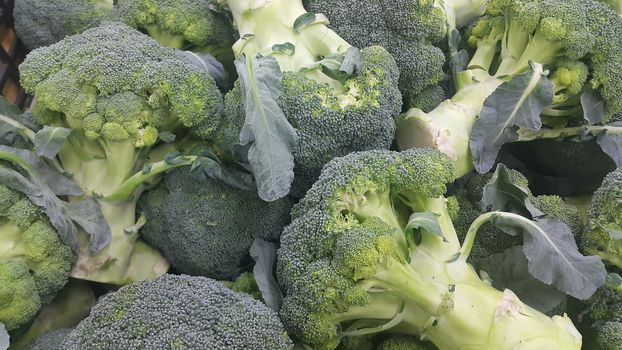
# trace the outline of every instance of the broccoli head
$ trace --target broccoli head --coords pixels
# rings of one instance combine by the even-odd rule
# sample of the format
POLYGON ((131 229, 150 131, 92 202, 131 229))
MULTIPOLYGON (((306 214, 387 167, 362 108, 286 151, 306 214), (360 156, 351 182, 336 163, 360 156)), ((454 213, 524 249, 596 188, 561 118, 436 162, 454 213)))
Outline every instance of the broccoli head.
POLYGON ((56 43, 67 36, 80 33, 86 30, 97 26, 106 19, 113 7, 113 0, 19 0, 14 3, 13 16, 15 20, 14 25, 17 35, 27 48, 31 50, 56 43))
POLYGON ((201 275, 218 279, 231 279, 246 265, 250 264, 249 249, 255 237, 267 240, 278 240, 283 227, 288 223, 291 203, 287 197, 273 202, 263 202, 258 196, 256 191, 247 191, 234 188, 210 178, 200 182, 185 168, 179 168, 166 174, 162 182, 155 188, 145 193, 138 202, 138 210, 143 212, 146 218, 146 223, 141 230, 141 235, 148 243, 161 250, 179 272, 195 275, 201 275))
POLYGON ((87 349, 95 350, 102 349, 240 349, 259 350, 272 349, 276 350, 293 349, 293 344, 285 332, 276 312, 247 294, 231 291, 221 283, 204 277, 181 275, 165 275, 152 280, 135 283, 103 296, 87 318, 80 323, 65 339, 64 348, 68 350, 87 349))
POLYGON ((591 323, 591 329, 597 345, 603 350, 619 350, 622 343, 622 292, 606 286, 599 289, 587 302, 588 307, 586 311, 587 321, 591 323))
POLYGON ((188 133, 204 138, 213 137, 220 122, 222 110, 222 96, 210 75, 172 49, 163 47, 150 37, 122 23, 108 23, 31 52, 20 67, 21 85, 37 99, 32 113, 39 124, 72 129, 58 156, 65 172, 69 173, 85 194, 97 200, 112 231, 112 243, 96 254, 84 249, 72 276, 80 278, 115 284, 152 277, 166 272, 166 262, 158 252, 136 241, 139 226, 135 217, 135 204, 140 195, 139 184, 171 167, 189 164, 188 162, 167 162, 158 166, 146 166, 147 153, 155 148, 166 133, 176 135, 180 140, 188 133), (143 268, 153 266, 152 270, 141 276, 129 276, 134 249, 142 261, 137 263, 143 268))
POLYGON ((66 337, 72 330, 71 328, 62 328, 45 333, 40 336, 34 340, 31 344, 26 347, 26 350, 59 350, 63 349, 63 345, 66 337))
MULTIPOLYGON (((622 30, 622 17, 612 15, 612 10, 602 3, 590 0, 490 0, 485 13, 467 32, 467 41, 472 49, 466 69, 456 74, 457 90, 450 100, 444 102, 428 114, 413 107, 398 122, 397 140, 401 149, 427 146, 436 148, 449 155, 455 162, 458 176, 464 175, 474 166, 471 157, 471 131, 486 134, 486 120, 478 118, 487 98, 493 94, 507 92, 501 85, 522 75, 524 79, 534 78, 522 93, 533 93, 532 88, 551 98, 535 121, 523 122, 532 129, 514 127, 515 120, 504 120, 497 125, 509 125, 502 131, 513 133, 518 141, 528 141, 537 138, 562 138, 571 132, 560 131, 583 124, 582 93, 591 89, 605 102, 602 123, 609 123, 622 109, 619 93, 622 89, 622 39, 618 33, 622 30)), ((475 159, 478 171, 489 171, 480 159, 475 159)), ((578 127, 571 131, 573 136, 585 131, 578 127)), ((602 132, 604 127, 593 126, 602 132)), ((486 107, 492 108, 493 100, 486 107)))
POLYGON ((438 84, 444 77, 443 67, 445 63, 445 54, 442 49, 448 45, 442 41, 446 38, 448 30, 448 21, 455 21, 452 27, 463 26, 484 13, 486 1, 480 0, 423 1, 411 0, 389 1, 323 0, 306 0, 306 8, 311 12, 325 14, 330 20, 330 27, 351 44, 358 47, 377 45, 385 47, 395 58, 400 72, 399 87, 409 106, 430 111, 445 99, 444 93, 438 84))
POLYGON ((605 177, 601 185, 596 191, 593 196, 591 204, 588 210, 588 223, 583 236, 582 245, 586 253, 599 256, 607 263, 622 268, 622 240, 619 235, 622 230, 622 168, 618 168, 605 177))
MULTIPOLYGON (((354 151, 374 149, 388 149, 392 144, 395 128, 395 118, 401 110, 401 95, 396 87, 399 75, 394 58, 381 46, 371 46, 358 51, 326 26, 328 20, 323 16, 306 13, 301 0, 289 1, 284 0, 257 2, 245 0, 228 0, 227 4, 231 11, 241 39, 233 46, 236 57, 272 56, 277 60, 283 73, 282 92, 277 102, 289 122, 297 132, 299 139, 293 150, 295 167, 295 175, 292 193, 298 196, 302 195, 318 176, 323 165, 331 159, 354 151), (339 67, 353 63, 356 67, 348 74, 339 67)), ((239 137, 244 121, 243 93, 237 84, 225 99, 227 106, 228 142, 222 142, 221 147, 231 149, 241 141, 239 137)))
POLYGON ((76 256, 69 247, 62 242, 56 230, 40 207, 31 202, 26 196, 4 185, 0 185, 0 320, 9 331, 16 329, 33 319, 42 306, 52 301, 56 295, 68 281, 71 269, 76 260, 76 256))
POLYGON ((335 349, 344 337, 364 336, 385 331, 425 338, 440 349, 475 348, 507 349, 515 347, 580 349, 581 338, 569 318, 558 316, 550 318, 524 304, 509 290, 499 291, 480 279, 467 260, 468 250, 462 251, 443 196, 446 191, 445 184, 454 180, 450 158, 432 149, 421 148, 402 152, 380 151, 360 152, 332 160, 325 166, 319 179, 292 211, 292 223, 284 229, 278 254, 277 276, 285 297, 280 315, 289 332, 315 349, 335 349), (414 224, 426 217, 435 219, 441 232, 414 224))
POLYGON ((148 34, 162 45, 168 47, 196 52, 208 53, 215 57, 222 63, 233 69, 233 52, 231 48, 234 42, 232 26, 224 15, 215 11, 215 2, 211 0, 201 0, 197 1, 189 0, 174 1, 168 0, 119 0, 115 10, 115 15, 123 22, 148 34))

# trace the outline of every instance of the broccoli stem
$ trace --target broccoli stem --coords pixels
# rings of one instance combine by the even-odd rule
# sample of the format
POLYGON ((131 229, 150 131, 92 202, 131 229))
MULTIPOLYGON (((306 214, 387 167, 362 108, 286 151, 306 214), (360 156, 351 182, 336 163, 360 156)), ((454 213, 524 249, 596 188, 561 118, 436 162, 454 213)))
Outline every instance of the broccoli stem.
POLYGON ((455 23, 456 28, 462 28, 476 19, 482 16, 485 12, 488 0, 437 0, 445 11, 449 23, 455 23))
POLYGON ((552 42, 546 39, 539 29, 537 30, 529 41, 518 60, 502 60, 495 74, 496 77, 509 76, 514 76, 524 71, 529 68, 531 62, 535 62, 546 66, 552 63, 557 58, 563 50, 563 45, 559 42, 552 42))
POLYGON ((21 243, 22 230, 15 225, 9 222, 4 222, 3 224, 0 220, 0 261, 14 258, 19 257, 24 255, 25 251, 24 247, 21 243))
POLYGON ((411 109, 404 115, 398 123, 397 136, 398 145, 401 150, 416 147, 430 147, 435 148, 446 154, 453 160, 457 177, 461 177, 473 169, 469 146, 471 130, 483 106, 485 99, 504 81, 493 76, 481 82, 474 82, 461 88, 450 100, 446 100, 431 112, 425 113, 417 109, 411 109))
POLYGON ((276 58, 282 71, 298 71, 302 68, 312 65, 323 57, 339 53, 343 53, 351 46, 344 40, 326 26, 328 22, 323 16, 317 16, 315 22, 300 28, 300 32, 294 31, 294 22, 301 16, 307 14, 301 0, 274 0, 270 1, 238 0, 226 0, 241 38, 233 47, 236 58, 243 54, 254 58, 257 54, 272 55, 276 58), (273 53, 273 46, 291 42, 295 47, 295 53, 291 55, 273 53), (266 23, 270 23, 270 27, 266 28, 266 23))
POLYGON ((186 45, 186 40, 183 35, 179 34, 171 34, 170 32, 163 30, 156 24, 149 24, 144 26, 145 29, 150 37, 154 38, 157 42, 166 47, 178 49, 184 49, 186 45))
POLYGON ((554 129, 545 128, 535 131, 524 129, 518 129, 518 141, 530 141, 538 139, 558 139, 575 136, 597 136, 605 134, 609 134, 622 135, 622 126, 606 125, 602 126, 587 126, 573 127, 554 129))
POLYGON ((97 9, 103 11, 108 12, 112 10, 113 10, 115 3, 116 0, 96 0, 95 5, 97 9))

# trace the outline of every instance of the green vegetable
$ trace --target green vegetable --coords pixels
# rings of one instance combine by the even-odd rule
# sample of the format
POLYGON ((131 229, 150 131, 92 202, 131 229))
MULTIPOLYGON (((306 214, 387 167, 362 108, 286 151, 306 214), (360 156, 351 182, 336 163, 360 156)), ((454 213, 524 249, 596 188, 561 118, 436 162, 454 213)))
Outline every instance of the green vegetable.
MULTIPOLYGON (((326 165, 319 180, 292 211, 292 222, 282 233, 277 272, 279 283, 286 294, 280 316, 289 332, 315 349, 335 349, 343 337, 355 337, 387 331, 423 337, 442 350, 471 347, 481 349, 505 349, 515 347, 580 349, 581 337, 567 316, 548 317, 524 304, 510 290, 498 291, 482 280, 467 262, 472 241, 461 247, 451 221, 444 196, 446 183, 453 181, 454 177, 450 159, 437 151, 426 149, 413 149, 401 153, 386 151, 371 151, 355 153, 333 160, 326 165), (405 229, 413 217, 426 212, 434 214, 440 231, 433 229, 405 229)), ((489 220, 510 225, 536 225, 527 219, 511 213, 497 212, 483 215, 474 222, 471 233, 476 232, 480 224, 489 220)), ((541 269, 557 275, 558 261, 551 260, 551 266, 540 264, 541 269)))
POLYGON ((249 295, 232 291, 219 282, 203 277, 165 275, 155 279, 131 284, 101 298, 88 317, 77 326, 65 339, 64 349, 69 350, 83 349, 87 348, 92 350, 137 348, 158 349, 172 348, 177 349, 240 349, 259 350, 272 349, 276 350, 293 349, 293 343, 287 336, 275 312, 249 295))
MULTIPOLYGON (((87 197, 96 200, 112 232, 112 241, 99 252, 90 251, 87 239, 81 239, 80 258, 71 275, 78 278, 113 284, 122 284, 164 274, 169 266, 160 253, 137 239, 141 222, 135 217, 135 206, 142 190, 141 184, 154 178, 160 173, 171 168, 191 164, 196 158, 154 156, 155 164, 147 164, 150 150, 156 154, 160 139, 174 134, 179 143, 191 134, 204 138, 213 137, 221 121, 222 97, 212 78, 172 49, 164 48, 147 36, 123 24, 109 23, 65 39, 53 45, 32 51, 20 67, 21 82, 25 90, 37 97, 33 113, 38 124, 73 129, 70 135, 59 150, 58 157, 63 168, 79 186, 87 197)), ((167 150, 171 145, 162 145, 167 150)))

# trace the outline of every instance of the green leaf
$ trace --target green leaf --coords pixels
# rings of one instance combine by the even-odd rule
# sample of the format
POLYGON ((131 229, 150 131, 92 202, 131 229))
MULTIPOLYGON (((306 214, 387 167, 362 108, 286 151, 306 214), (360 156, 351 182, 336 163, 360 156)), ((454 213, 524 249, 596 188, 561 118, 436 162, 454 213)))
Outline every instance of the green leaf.
POLYGON ((253 274, 264 301, 268 306, 277 312, 280 310, 283 299, 283 295, 274 276, 274 272, 277 259, 277 252, 278 248, 277 244, 273 243, 257 238, 256 237, 250 248, 249 252, 255 263, 253 270, 253 274))
POLYGON ((162 132, 160 132, 158 136, 161 141, 166 143, 170 143, 174 141, 176 139, 176 135, 170 132, 166 131, 162 132))
POLYGON ((295 47, 292 43, 286 42, 287 43, 273 45, 272 48, 273 52, 276 53, 283 54, 289 56, 293 56, 295 53, 295 47))
POLYGON ((9 346, 10 342, 10 337, 6 329, 4 324, 0 321, 0 350, 7 350, 9 346))
POLYGON ((622 292, 622 278, 619 274, 615 273, 609 273, 606 278, 605 284, 607 287, 617 291, 622 292))
POLYGON ((51 167, 47 166, 43 161, 36 162, 33 160, 38 159, 34 153, 5 146, 0 146, 0 159, 11 162, 16 170, 6 167, 0 167, 0 183, 25 194, 33 203, 42 208, 57 231, 62 241, 76 251, 78 250, 78 231, 74 222, 82 227, 87 234, 91 236, 91 248, 95 251, 101 250, 110 242, 111 236, 110 227, 103 217, 100 207, 91 197, 79 202, 66 203, 57 196, 61 194, 76 195, 83 194, 75 184, 70 185, 71 181, 51 167))
POLYGON ((606 125, 612 128, 605 133, 596 137, 596 140, 599 145, 604 153, 611 157, 615 163, 617 167, 622 167, 622 122, 615 122, 606 125))
POLYGON ((190 51, 183 51, 179 50, 178 52, 187 58, 196 66, 207 72, 214 80, 221 91, 230 91, 232 84, 228 74, 221 62, 220 62, 213 56, 208 53, 198 53, 190 51))
POLYGON ((444 242, 447 242, 437 218, 437 215, 433 213, 428 211, 429 212, 416 212, 411 215, 405 229, 407 233, 412 233, 413 230, 421 229, 426 232, 433 234, 443 239, 444 242))
POLYGON ((544 283, 536 279, 529 273, 528 266, 528 261, 523 252, 522 246, 515 246, 505 250, 504 252, 491 255, 478 261, 475 269, 484 271, 491 277, 493 286, 498 290, 510 289, 526 304, 550 316, 557 309, 566 302, 567 298, 565 294, 553 286, 544 283))
POLYGON ((273 201, 283 197, 289 193, 294 176, 294 161, 293 150, 298 141, 298 135, 287 119, 284 113, 278 105, 277 101, 282 92, 282 75, 278 63, 274 57, 262 57, 255 59, 251 57, 243 57, 235 61, 240 80, 246 114, 245 122, 240 135, 240 145, 251 144, 248 153, 248 159, 257 183, 258 193, 261 198, 266 201, 273 201))
POLYGON ((495 210, 513 213, 532 219, 532 214, 528 208, 533 206, 528 202, 529 194, 528 189, 522 187, 512 182, 511 175, 507 167, 503 164, 499 164, 492 177, 488 183, 484 186, 482 195, 481 206, 482 211, 486 212, 495 210))
POLYGON ((569 227, 560 221, 552 219, 537 219, 533 221, 516 214, 500 213, 492 217, 491 223, 508 234, 516 235, 522 233, 524 242, 523 251, 529 262, 528 269, 531 275, 546 284, 553 285, 565 293, 582 300, 588 299, 597 289, 603 286, 605 282, 606 272, 603 262, 600 258, 593 256, 583 256, 578 250, 577 245, 569 227))
POLYGON ((50 159, 53 159, 58 153, 65 142, 73 130, 68 128, 47 126, 36 133, 34 141, 35 151, 37 155, 50 159))
POLYGON ((598 91, 592 89, 588 83, 588 89, 584 92, 582 94, 580 98, 581 104, 583 111, 583 118, 589 125, 593 125, 599 123, 604 119, 605 109, 605 105, 604 101, 598 92, 598 91))
POLYGON ((8 145, 10 146, 14 144, 16 136, 20 136, 27 140, 32 141, 34 133, 30 128, 19 121, 21 115, 22 117, 22 111, 16 106, 7 101, 5 97, 0 96, 0 144, 8 145))
POLYGON ((301 15, 294 21, 293 28, 294 33, 298 34, 305 28, 314 24, 320 23, 328 25, 328 19, 324 15, 320 14, 308 13, 308 12, 301 15))
POLYGON ((540 115, 543 110, 552 103, 553 93, 552 83, 548 80, 542 66, 538 64, 532 64, 532 68, 525 73, 515 77, 510 81, 502 84, 485 100, 484 105, 477 120, 474 125, 471 135, 470 145, 475 169, 480 173, 487 173, 494 164, 500 148, 506 143, 518 140, 517 127, 532 130, 539 130, 542 126, 540 115))
POLYGON ((342 63, 340 67, 340 71, 344 72, 350 76, 352 76, 362 69, 363 65, 362 55, 359 49, 355 47, 350 47, 346 52, 343 58, 342 63))
POLYGON ((228 167, 221 162, 216 155, 210 152, 205 152, 199 156, 198 155, 196 162, 191 167, 190 171, 192 176, 199 181, 204 181, 208 178, 216 179, 232 187, 244 190, 254 190, 256 187, 253 176, 247 172, 230 167, 228 167))

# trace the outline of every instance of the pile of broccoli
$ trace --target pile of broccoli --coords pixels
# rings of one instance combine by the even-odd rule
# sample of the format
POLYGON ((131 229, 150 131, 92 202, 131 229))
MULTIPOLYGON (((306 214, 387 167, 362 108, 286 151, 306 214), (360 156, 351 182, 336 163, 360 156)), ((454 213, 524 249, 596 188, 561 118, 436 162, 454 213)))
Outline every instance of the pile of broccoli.
POLYGON ((596 0, 18 0, 13 7, 14 31, 28 52, 19 65, 20 85, 33 101, 23 110, 0 96, 0 350, 278 349, 351 350, 558 349, 620 350, 622 344, 622 1, 596 0))

